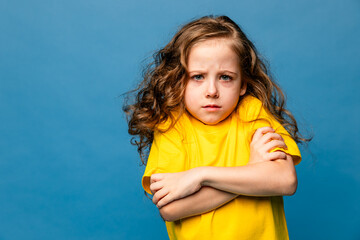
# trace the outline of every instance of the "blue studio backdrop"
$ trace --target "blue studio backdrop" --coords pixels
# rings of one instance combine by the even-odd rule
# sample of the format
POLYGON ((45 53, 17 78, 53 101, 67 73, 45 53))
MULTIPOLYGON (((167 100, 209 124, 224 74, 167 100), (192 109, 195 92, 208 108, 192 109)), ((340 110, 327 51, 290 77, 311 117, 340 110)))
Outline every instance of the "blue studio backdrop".
POLYGON ((303 149, 303 161, 297 167, 299 182, 297 193, 293 196, 284 198, 290 239, 360 239, 360 197, 359 120, 360 98, 358 93, 360 73, 360 4, 358 0, 330 1, 237 1, 233 0, 215 1, 173 1, 157 0, 153 1, 89 0, 67 1, 45 0, 21 1, 0 0, 0 240, 45 239, 167 239, 165 226, 155 206, 144 196, 140 181, 144 168, 141 164, 135 147, 130 145, 125 117, 121 110, 122 102, 121 94, 135 87, 141 76, 141 67, 154 51, 165 45, 181 24, 198 17, 210 14, 227 15, 240 24, 261 53, 269 60, 273 74, 288 96, 288 106, 298 120, 303 131, 314 134, 314 138, 308 149, 303 149))

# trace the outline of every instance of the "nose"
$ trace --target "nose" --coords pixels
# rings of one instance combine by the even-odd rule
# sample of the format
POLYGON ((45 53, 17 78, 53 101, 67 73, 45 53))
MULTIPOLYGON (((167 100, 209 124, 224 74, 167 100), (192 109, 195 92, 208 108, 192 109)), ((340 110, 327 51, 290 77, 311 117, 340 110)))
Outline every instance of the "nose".
POLYGON ((212 80, 211 80, 209 81, 208 82, 208 83, 206 91, 206 97, 211 98, 218 98, 219 96, 218 87, 216 81, 212 80))

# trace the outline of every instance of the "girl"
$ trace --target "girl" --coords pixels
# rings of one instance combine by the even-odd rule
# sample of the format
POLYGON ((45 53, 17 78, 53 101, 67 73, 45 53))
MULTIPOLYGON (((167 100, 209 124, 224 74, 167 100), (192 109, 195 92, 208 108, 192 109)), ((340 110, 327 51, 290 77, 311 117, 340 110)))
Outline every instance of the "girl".
POLYGON ((170 239, 288 239, 282 196, 295 194, 297 184, 295 166, 302 159, 296 143, 308 141, 299 136, 297 124, 291 113, 285 109, 284 96, 281 90, 269 76, 266 66, 259 58, 255 48, 236 23, 226 16, 215 17, 207 16, 188 23, 180 29, 169 43, 154 56, 154 63, 148 67, 143 80, 138 89, 135 103, 124 108, 129 115, 129 133, 140 138, 135 141, 141 158, 146 167, 142 182, 145 191, 153 196, 153 200, 165 221, 170 239), (148 158, 146 152, 152 146, 148 158))

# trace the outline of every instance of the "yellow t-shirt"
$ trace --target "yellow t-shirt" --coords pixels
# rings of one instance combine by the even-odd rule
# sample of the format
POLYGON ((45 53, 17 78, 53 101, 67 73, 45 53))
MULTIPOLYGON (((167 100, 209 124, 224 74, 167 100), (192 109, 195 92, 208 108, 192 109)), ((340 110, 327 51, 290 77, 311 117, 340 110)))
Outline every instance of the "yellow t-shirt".
MULTIPOLYGON (((142 183, 145 190, 151 194, 149 187, 150 175, 157 173, 178 172, 201 166, 233 167, 246 165, 249 160, 251 138, 256 129, 266 126, 272 126, 284 139, 288 149, 283 151, 293 156, 296 165, 301 161, 301 155, 295 142, 281 125, 263 108, 261 102, 256 98, 247 95, 241 100, 240 105, 227 119, 216 125, 205 125, 187 114, 183 114, 173 128, 164 133, 155 132, 154 137, 142 183)), ((212 211, 206 213, 172 222, 166 222, 167 231, 171 240, 178 239, 182 240, 193 239, 199 240, 203 239, 210 240, 258 239, 271 240, 288 239, 288 234, 284 212, 282 196, 264 197, 239 196, 226 204, 212 211)))

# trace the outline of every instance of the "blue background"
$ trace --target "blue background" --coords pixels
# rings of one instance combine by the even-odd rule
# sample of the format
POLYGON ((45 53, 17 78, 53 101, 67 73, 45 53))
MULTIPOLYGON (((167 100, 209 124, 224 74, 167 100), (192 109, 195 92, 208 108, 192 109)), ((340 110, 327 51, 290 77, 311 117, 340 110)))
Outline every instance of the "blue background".
POLYGON ((209 14, 226 14, 240 24, 259 50, 269 61, 274 75, 287 94, 289 107, 300 123, 301 129, 313 133, 315 137, 308 150, 303 150, 303 161, 297 168, 299 183, 297 194, 284 199, 290 239, 360 239, 360 192, 359 133, 360 23, 360 2, 356 0, 330 1, 222 1, 148 1, 90 0, 66 1, 44 0, 20 1, 0 0, 0 239, 167 239, 165 227, 155 207, 143 194, 140 179, 143 171, 135 147, 130 145, 125 118, 121 110, 122 102, 120 95, 134 87, 139 79, 143 60, 169 41, 179 25, 197 17, 209 14))

